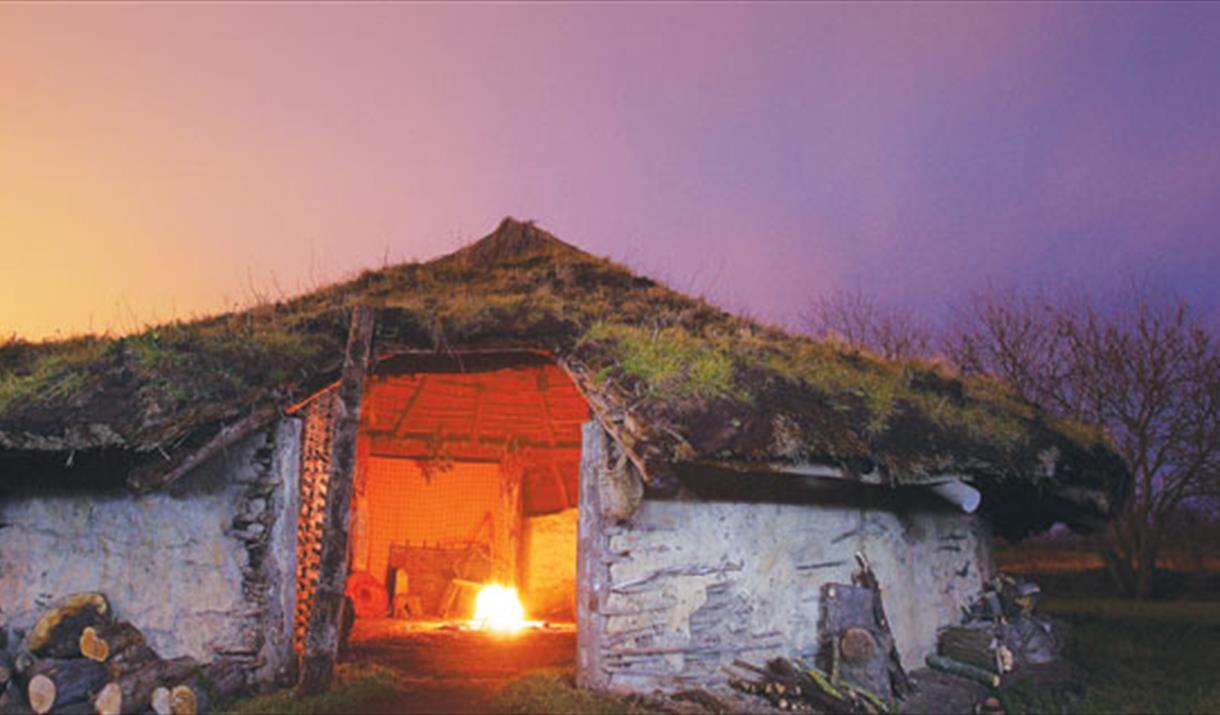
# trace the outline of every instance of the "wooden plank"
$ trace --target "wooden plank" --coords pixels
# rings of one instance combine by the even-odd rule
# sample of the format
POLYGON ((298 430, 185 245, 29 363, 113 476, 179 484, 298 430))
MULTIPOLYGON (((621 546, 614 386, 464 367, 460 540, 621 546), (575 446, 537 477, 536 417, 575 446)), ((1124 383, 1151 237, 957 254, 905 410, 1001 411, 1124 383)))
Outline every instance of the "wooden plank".
POLYGON ((344 599, 348 566, 348 532, 355 467, 360 407, 369 360, 374 324, 374 311, 367 307, 357 307, 353 312, 336 405, 334 432, 318 580, 296 692, 300 696, 316 695, 328 691, 332 685, 338 647, 340 615, 344 599))

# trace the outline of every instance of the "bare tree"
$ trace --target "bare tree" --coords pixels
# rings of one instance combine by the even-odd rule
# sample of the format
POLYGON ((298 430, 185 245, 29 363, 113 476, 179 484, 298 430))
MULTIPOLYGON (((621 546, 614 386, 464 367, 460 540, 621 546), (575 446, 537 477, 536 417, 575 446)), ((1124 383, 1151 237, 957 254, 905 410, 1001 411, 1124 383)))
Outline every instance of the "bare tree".
POLYGON ((883 305, 860 291, 839 291, 813 300, 801 317, 805 327, 814 337, 836 339, 855 347, 868 350, 884 358, 893 360, 930 356, 933 341, 930 330, 908 310, 883 305))
POLYGON ((1184 505, 1220 498, 1220 355, 1215 338, 1182 302, 1163 299, 1137 286, 1120 303, 1105 308, 1084 300, 1066 304, 1012 294, 977 296, 963 312, 946 342, 947 351, 963 370, 995 373, 1011 384, 1021 395, 1062 417, 1103 424, 1131 472, 1134 480, 1123 510, 1105 534, 1103 550, 1108 569, 1119 587, 1132 596, 1148 597, 1168 522, 1184 505))

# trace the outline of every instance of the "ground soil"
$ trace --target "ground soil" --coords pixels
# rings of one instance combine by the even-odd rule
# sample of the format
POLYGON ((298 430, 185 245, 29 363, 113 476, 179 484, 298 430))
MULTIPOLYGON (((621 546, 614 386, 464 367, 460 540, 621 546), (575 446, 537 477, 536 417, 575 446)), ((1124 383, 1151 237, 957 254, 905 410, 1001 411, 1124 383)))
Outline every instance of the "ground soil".
POLYGON ((444 626, 440 624, 418 624, 388 619, 360 619, 353 629, 343 660, 377 665, 393 672, 401 689, 401 698, 392 709, 397 712, 462 713, 486 711, 491 697, 509 681, 532 672, 550 668, 572 669, 576 655, 576 631, 573 625, 551 625, 528 629, 515 635, 499 635, 444 626))

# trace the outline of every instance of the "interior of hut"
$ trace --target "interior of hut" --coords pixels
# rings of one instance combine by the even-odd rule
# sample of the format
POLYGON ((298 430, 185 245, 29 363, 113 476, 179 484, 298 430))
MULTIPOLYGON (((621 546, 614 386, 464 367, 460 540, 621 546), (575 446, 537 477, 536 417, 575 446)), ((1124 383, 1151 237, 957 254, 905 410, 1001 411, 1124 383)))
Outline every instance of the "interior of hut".
POLYGON ((424 624, 465 622, 495 628, 501 618, 513 619, 514 595, 525 620, 564 623, 574 622, 581 425, 590 418, 587 403, 563 370, 546 356, 525 352, 444 356, 408 355, 381 361, 367 383, 362 408, 350 534, 351 566, 348 587, 357 619, 385 618, 424 624))

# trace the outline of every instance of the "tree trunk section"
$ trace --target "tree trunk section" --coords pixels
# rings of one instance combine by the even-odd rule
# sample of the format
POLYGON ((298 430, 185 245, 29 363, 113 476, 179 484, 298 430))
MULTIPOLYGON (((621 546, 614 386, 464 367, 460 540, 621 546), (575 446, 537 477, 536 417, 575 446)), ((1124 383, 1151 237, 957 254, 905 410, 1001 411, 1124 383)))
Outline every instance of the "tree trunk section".
POLYGON ((375 316, 371 308, 360 307, 353 310, 351 324, 337 400, 331 463, 324 519, 318 582, 315 592, 297 689, 298 696, 316 695, 327 691, 331 687, 338 647, 339 623, 344 599, 348 564, 347 534, 349 525, 361 401, 370 354, 375 316))

